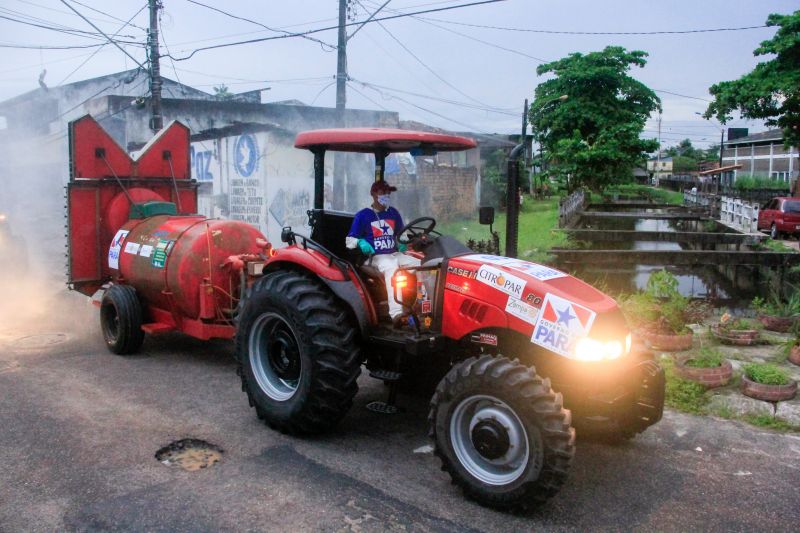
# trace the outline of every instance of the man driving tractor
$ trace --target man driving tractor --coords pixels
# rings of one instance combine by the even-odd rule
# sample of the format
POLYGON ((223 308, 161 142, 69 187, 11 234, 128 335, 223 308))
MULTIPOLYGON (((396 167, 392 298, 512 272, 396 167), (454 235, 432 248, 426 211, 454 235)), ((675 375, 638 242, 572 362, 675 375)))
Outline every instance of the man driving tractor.
POLYGON ((351 249, 359 249, 368 259, 368 264, 378 269, 384 277, 388 296, 389 314, 395 327, 402 327, 404 318, 402 306, 392 296, 392 278, 398 267, 419 266, 419 260, 404 254, 407 245, 397 242, 395 236, 404 225, 400 213, 390 205, 390 194, 398 189, 384 181, 377 181, 372 184, 370 191, 373 201, 370 207, 365 208, 356 213, 351 227, 346 239, 346 248, 351 249))

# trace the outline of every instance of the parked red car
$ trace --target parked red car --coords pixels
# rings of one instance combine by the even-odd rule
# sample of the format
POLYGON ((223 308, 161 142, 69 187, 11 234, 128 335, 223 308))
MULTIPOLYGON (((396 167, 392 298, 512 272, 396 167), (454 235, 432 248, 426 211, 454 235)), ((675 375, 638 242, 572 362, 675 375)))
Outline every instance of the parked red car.
POLYGON ((779 239, 782 235, 793 236, 800 235, 800 197, 778 197, 771 200, 763 206, 759 213, 757 226, 759 230, 768 230, 772 239, 779 239))

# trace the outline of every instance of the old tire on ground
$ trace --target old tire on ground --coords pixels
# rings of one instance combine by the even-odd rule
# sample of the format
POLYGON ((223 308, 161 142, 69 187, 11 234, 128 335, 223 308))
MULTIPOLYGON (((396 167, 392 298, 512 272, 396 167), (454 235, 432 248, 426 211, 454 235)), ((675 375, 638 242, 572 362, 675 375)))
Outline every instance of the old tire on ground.
POLYGON ((142 308, 134 288, 128 285, 112 285, 104 294, 101 302, 100 317, 103 336, 110 351, 119 355, 129 355, 138 351, 144 341, 144 332, 141 328, 142 324, 142 308))
POLYGON ((524 509, 540 503, 557 493, 565 480, 574 454, 575 432, 571 425, 571 413, 563 408, 561 395, 553 392, 547 379, 540 378, 532 368, 500 356, 484 355, 478 358, 471 358, 457 365, 442 379, 432 399, 429 420, 436 453, 455 484, 459 485, 467 496, 486 506, 501 509, 524 509))
POLYGON ((360 373, 361 360, 356 338, 357 333, 347 310, 316 280, 299 272, 281 271, 268 274, 253 285, 250 296, 241 313, 236 342, 236 351, 243 390, 247 393, 250 405, 255 407, 258 417, 274 428, 287 433, 316 433, 330 429, 346 414, 358 389, 356 381, 360 373))

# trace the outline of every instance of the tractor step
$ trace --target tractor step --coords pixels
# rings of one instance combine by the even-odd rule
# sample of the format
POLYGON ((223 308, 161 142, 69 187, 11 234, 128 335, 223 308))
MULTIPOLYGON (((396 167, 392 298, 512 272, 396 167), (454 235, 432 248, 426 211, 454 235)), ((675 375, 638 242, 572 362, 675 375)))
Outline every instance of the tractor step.
POLYGON ((400 372, 379 369, 370 371, 370 376, 377 379, 387 382, 395 382, 399 380, 402 376, 400 372))
POLYGON ((395 405, 380 401, 375 401, 366 405, 366 408, 371 411, 376 413, 389 415, 398 413, 401 409, 395 405))
POLYGON ((154 322, 152 323, 143 324, 141 328, 145 333, 153 335, 175 331, 175 327, 172 325, 159 322, 154 322))

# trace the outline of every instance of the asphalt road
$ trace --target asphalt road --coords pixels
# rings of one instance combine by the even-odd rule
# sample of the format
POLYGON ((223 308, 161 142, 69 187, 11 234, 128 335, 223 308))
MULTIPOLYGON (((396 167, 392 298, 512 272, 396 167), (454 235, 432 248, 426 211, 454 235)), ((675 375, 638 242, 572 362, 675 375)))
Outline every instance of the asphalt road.
POLYGON ((38 308, 0 319, 0 531, 402 531, 563 531, 604 530, 671 531, 797 531, 800 515, 800 438, 761 431, 737 423, 668 412, 663 421, 629 443, 617 446, 581 441, 567 485, 549 504, 524 516, 487 510, 465 499, 426 449, 427 399, 402 399, 407 412, 384 417, 365 410, 366 403, 384 397, 384 386, 364 375, 353 409, 334 433, 318 438, 293 438, 274 432, 258 421, 241 390, 229 342, 204 343, 176 335, 147 340, 142 355, 122 357, 109 354, 101 341, 96 310, 75 294, 37 300, 38 308), (175 440, 189 437, 204 439, 225 449, 221 463, 193 473, 161 464, 153 456, 158 449, 175 440))

